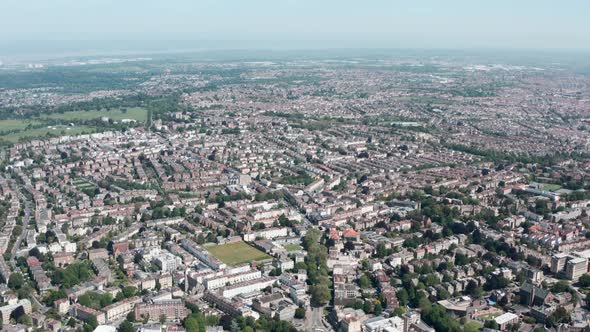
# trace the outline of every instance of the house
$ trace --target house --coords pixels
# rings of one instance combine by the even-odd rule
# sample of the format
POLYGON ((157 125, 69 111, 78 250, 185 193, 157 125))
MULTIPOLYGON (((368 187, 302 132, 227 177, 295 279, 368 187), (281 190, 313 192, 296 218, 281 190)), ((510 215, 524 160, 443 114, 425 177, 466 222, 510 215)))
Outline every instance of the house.
POLYGON ((520 288, 520 292, 521 302, 526 305, 531 306, 542 306, 549 303, 553 298, 553 294, 548 290, 541 288, 529 283, 525 282, 520 288))
POLYGON ((54 302, 54 306, 60 315, 61 314, 67 314, 69 310, 70 306, 70 301, 67 299, 59 299, 55 301, 54 302))
POLYGON ((502 331, 507 330, 508 326, 514 324, 518 322, 518 317, 517 315, 513 313, 508 312, 494 318, 494 320, 498 325, 502 331))

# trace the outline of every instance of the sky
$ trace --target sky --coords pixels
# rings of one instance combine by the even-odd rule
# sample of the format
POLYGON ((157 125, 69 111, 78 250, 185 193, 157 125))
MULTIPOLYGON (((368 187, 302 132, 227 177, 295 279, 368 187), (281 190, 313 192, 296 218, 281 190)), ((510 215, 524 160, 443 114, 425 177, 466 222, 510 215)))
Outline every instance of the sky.
POLYGON ((441 48, 449 49, 478 48, 553 49, 590 49, 590 0, 311 0, 0 0, 0 51, 10 52, 10 48, 31 49, 63 44, 86 46, 90 44, 135 45, 166 45, 171 42, 192 47, 205 47, 209 45, 231 48, 441 48))

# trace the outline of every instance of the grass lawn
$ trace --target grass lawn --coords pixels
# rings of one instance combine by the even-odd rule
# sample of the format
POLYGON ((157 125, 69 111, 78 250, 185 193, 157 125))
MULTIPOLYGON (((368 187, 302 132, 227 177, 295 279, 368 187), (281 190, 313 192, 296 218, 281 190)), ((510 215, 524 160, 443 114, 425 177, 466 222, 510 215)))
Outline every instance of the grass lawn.
POLYGON ((85 126, 77 126, 73 127, 65 126, 50 126, 46 127, 23 130, 19 132, 0 135, 0 139, 13 143, 19 142, 19 139, 24 138, 40 139, 45 138, 47 134, 51 134, 57 136, 75 135, 79 135, 83 133, 91 133, 96 132, 96 128, 85 126))
POLYGON ((270 256, 244 242, 240 241, 240 242, 231 243, 213 246, 206 248, 210 253, 223 262, 229 265, 238 265, 244 263, 248 263, 252 261, 259 261, 271 258, 270 256))
POLYGON ((490 320, 495 318, 501 315, 501 313, 496 313, 492 314, 487 314, 479 316, 477 317, 485 320, 490 320))
POLYGON ((286 250, 290 252, 294 251, 298 251, 302 249, 303 248, 299 245, 295 244, 285 244, 287 245, 283 245, 283 246, 286 250))
POLYGON ((7 119, 5 120, 0 120, 0 132, 10 131, 15 130, 20 130, 24 129, 29 125, 37 125, 40 123, 36 121, 27 120, 23 119, 7 119))
POLYGON ((81 190, 95 187, 95 185, 83 179, 75 179, 77 180, 73 181, 74 186, 79 190, 81 190))
POLYGON ((46 139, 48 134, 55 137, 68 135, 74 136, 86 133, 94 133, 100 130, 98 128, 81 124, 71 127, 66 125, 72 122, 97 119, 107 117, 115 121, 119 122, 125 119, 135 120, 139 123, 147 123, 148 112, 145 108, 137 107, 124 108, 120 108, 85 111, 76 111, 61 113, 54 113, 42 115, 33 119, 12 119, 0 120, 0 144, 9 144, 32 139, 46 139), (62 124, 54 125, 50 125, 48 120, 64 121, 62 124), (28 127, 32 126, 36 128, 28 127))
POLYGON ((76 111, 61 113, 54 113, 42 116, 42 118, 48 119, 69 121, 80 120, 89 120, 107 117, 115 121, 120 121, 124 119, 132 119, 141 122, 147 122, 147 110, 140 107, 133 107, 131 108, 126 108, 126 113, 121 109, 98 110, 82 111, 76 111))
POLYGON ((476 332, 481 330, 482 327, 483 329, 483 324, 480 324, 482 323, 475 321, 471 320, 467 322, 466 322, 464 326, 464 331, 469 332, 476 332))
POLYGON ((561 186, 557 184, 543 184, 543 189, 547 191, 555 191, 561 189, 561 186))

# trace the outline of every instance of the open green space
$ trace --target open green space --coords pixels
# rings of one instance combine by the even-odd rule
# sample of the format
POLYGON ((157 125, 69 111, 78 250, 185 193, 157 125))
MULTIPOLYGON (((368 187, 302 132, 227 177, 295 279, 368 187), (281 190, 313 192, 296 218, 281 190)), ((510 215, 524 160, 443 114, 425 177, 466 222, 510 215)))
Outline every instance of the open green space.
POLYGON ((53 113, 41 116, 41 118, 47 119, 69 121, 99 119, 106 116, 114 121, 120 121, 126 119, 130 119, 139 122, 146 122, 148 113, 146 109, 139 107, 133 107, 131 108, 124 108, 81 111, 75 111, 60 113, 53 113))
POLYGON ((148 112, 145 108, 137 107, 131 107, 129 108, 119 108, 84 111, 75 111, 60 113, 45 114, 33 119, 10 119, 0 120, 0 142, 9 143, 17 143, 21 141, 35 139, 41 139, 51 136, 55 136, 78 135, 86 133, 94 133, 100 129, 80 123, 76 124, 77 121, 83 121, 99 119, 106 117, 115 121, 119 122, 126 119, 134 120, 140 123, 147 122, 148 112), (64 124, 52 125, 56 121, 63 121, 64 124), (69 126, 72 121, 75 125, 69 126))
POLYGON ((29 125, 33 126, 38 125, 41 123, 36 121, 31 120, 21 119, 7 119, 5 120, 0 120, 0 133, 9 131, 26 129, 29 125))
POLYGON ((72 127, 68 126, 59 125, 57 126, 50 126, 38 128, 27 129, 14 133, 8 133, 0 134, 0 140, 6 141, 10 143, 16 143, 22 140, 29 139, 41 139, 47 137, 48 135, 52 136, 56 136, 79 135, 85 133, 92 133, 97 131, 96 128, 87 126, 76 126, 72 127))
POLYGON ((72 182, 77 189, 82 190, 90 188, 95 188, 95 185, 91 183, 84 179, 77 179, 72 182))
POLYGON ((503 313, 500 312, 496 313, 486 314, 478 316, 478 318, 485 320, 490 320, 494 319, 502 314, 503 313))
POLYGON ((286 250, 290 252, 294 251, 298 251, 302 249, 303 248, 299 245, 295 244, 286 244, 282 246, 286 249, 286 250))
POLYGON ((543 190, 550 191, 555 191, 561 189, 561 186, 557 184, 543 184, 543 190))
POLYGON ((260 261, 272 258, 263 252, 242 241, 238 242, 212 246, 207 248, 210 253, 223 262, 229 265, 237 265, 254 261, 260 261))
POLYGON ((474 332, 479 331, 484 327, 482 323, 472 320, 467 321, 464 326, 464 331, 469 332, 474 332))

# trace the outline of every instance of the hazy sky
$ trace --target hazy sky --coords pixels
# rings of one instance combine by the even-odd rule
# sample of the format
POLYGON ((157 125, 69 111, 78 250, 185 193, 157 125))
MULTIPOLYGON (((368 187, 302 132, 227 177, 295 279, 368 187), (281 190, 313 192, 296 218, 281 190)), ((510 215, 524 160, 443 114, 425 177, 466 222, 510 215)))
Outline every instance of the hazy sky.
POLYGON ((286 45, 306 46, 404 48, 549 48, 590 49, 590 0, 324 0, 0 0, 0 44, 28 41, 171 41, 233 41, 241 45, 259 46, 286 45))

